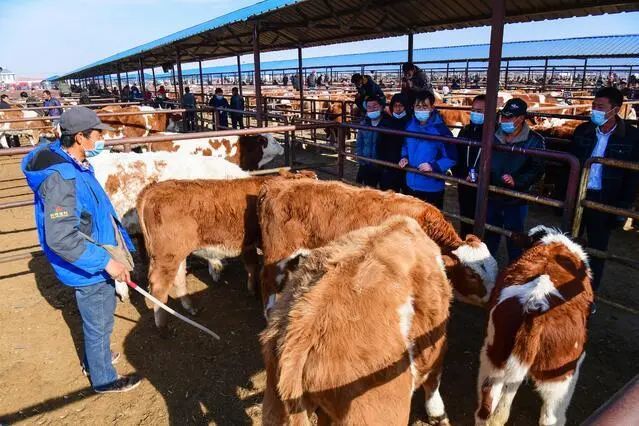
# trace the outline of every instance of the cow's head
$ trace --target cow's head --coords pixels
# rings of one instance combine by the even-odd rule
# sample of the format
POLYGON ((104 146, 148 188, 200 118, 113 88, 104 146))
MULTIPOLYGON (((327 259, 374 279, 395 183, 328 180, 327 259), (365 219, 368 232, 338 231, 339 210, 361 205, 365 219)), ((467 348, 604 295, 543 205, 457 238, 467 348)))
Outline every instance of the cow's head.
POLYGON ((262 155, 261 159, 258 164, 258 167, 262 167, 276 158, 276 157, 284 154, 284 149, 275 139, 272 134, 264 134, 259 136, 258 140, 262 147, 262 155))
POLYGON ((273 308, 278 299, 278 297, 291 280, 292 275, 295 274, 306 259, 311 254, 308 249, 301 248, 295 251, 293 254, 277 263, 276 267, 275 284, 276 282, 275 293, 269 295, 264 306, 264 317, 268 320, 270 312, 273 308))
POLYGON ((485 244, 474 235, 468 235, 463 243, 456 249, 447 255, 442 255, 447 275, 452 284, 455 291, 455 296, 458 300, 483 307, 488 302, 497 277, 498 269, 497 263, 485 244))

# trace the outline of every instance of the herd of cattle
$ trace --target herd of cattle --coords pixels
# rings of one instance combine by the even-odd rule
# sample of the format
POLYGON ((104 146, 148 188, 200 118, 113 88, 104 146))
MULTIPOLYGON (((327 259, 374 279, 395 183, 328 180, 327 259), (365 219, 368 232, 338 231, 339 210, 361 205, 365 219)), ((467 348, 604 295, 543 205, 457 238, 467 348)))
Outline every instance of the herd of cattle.
MULTIPOLYGON (((480 240, 472 235, 463 241, 438 209, 413 197, 317 179, 313 172, 296 173, 283 172, 275 176, 252 176, 236 164, 220 158, 167 152, 106 153, 91 159, 99 178, 131 233, 141 234, 149 264, 148 277, 151 293, 165 303, 172 288, 188 313, 197 312, 188 294, 186 282, 186 258, 191 254, 207 259, 213 280, 218 280, 224 259, 241 256, 247 271, 249 293, 259 290, 268 324, 261 336, 267 379, 263 408, 263 424, 305 423, 313 412, 321 419, 347 424, 407 424, 412 392, 420 386, 425 389, 427 413, 431 422, 447 425, 448 420, 438 388, 446 350, 446 331, 452 294, 460 301, 487 307, 491 311, 479 374, 477 424, 503 424, 507 420, 511 403, 520 383, 528 376, 535 381, 543 400, 541 424, 563 424, 584 352, 587 319, 592 298, 588 261, 582 249, 559 232, 541 227, 531 230, 529 251, 498 275, 497 263, 480 240)), ((155 309, 156 326, 167 327, 167 319, 163 311, 155 309)))
MULTIPOLYGON (((271 135, 172 141, 148 146, 146 152, 106 153, 90 159, 98 177, 127 229, 135 236, 149 263, 148 280, 152 295, 166 303, 172 288, 189 314, 198 312, 187 292, 186 259, 191 254, 207 260, 213 281, 220 277, 224 259, 241 256, 247 272, 249 293, 260 293, 268 326, 260 335, 267 376, 262 415, 264 424, 310 424, 310 415, 316 413, 320 424, 408 424, 412 392, 422 386, 430 424, 449 424, 439 387, 447 347, 446 332, 452 298, 488 309, 489 315, 477 386, 476 424, 505 424, 518 387, 526 377, 534 381, 543 401, 540 419, 542 425, 563 425, 585 352, 586 324, 593 298, 588 260, 582 248, 556 230, 538 226, 529 232, 529 248, 521 258, 501 271, 483 242, 471 235, 463 241, 437 208, 413 197, 335 182, 319 181, 313 172, 283 173, 273 176, 252 176, 248 171, 260 168, 284 152, 271 135)), ((170 115, 145 114, 104 118, 117 130, 106 137, 139 136, 169 131, 170 115)), ((166 328, 168 319, 162 310, 154 309, 156 326, 166 328)), ((144 113, 146 107, 128 107, 144 113)))

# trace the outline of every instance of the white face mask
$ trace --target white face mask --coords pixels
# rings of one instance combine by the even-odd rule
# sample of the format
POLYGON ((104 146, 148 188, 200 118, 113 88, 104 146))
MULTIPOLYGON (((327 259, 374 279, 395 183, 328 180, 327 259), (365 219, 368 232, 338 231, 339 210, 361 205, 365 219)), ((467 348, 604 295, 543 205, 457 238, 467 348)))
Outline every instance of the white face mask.
POLYGON ((400 119, 406 116, 406 112, 405 110, 400 113, 397 113, 393 112, 393 116, 398 119, 400 119))

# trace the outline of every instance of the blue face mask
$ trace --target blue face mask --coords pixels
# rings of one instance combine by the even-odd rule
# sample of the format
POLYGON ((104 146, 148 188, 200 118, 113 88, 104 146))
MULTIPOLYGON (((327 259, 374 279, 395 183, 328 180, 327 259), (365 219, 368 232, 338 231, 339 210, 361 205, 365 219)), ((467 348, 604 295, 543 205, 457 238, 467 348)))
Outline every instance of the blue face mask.
POLYGON ((605 124, 608 120, 606 117, 607 112, 592 109, 591 114, 591 121, 597 126, 601 126, 605 124))
POLYGON ((470 122, 476 125, 482 125, 484 122, 484 114, 480 112, 472 111, 470 113, 470 122))
POLYGON ((420 122, 425 122, 429 119, 431 112, 432 111, 423 111, 419 110, 421 111, 415 111, 414 114, 416 119, 420 122))
POLYGON ((381 114, 381 111, 369 111, 368 113, 367 111, 367 116, 372 120, 376 120, 380 118, 381 114))
POLYGON ((393 112, 393 116, 398 119, 400 119, 406 116, 406 111, 402 111, 404 112, 398 113, 393 112))
POLYGON ((223 99, 223 95, 215 95, 215 96, 218 100, 222 100, 223 99))
POLYGON ((515 123, 513 122, 500 122, 500 127, 503 132, 507 134, 511 134, 515 132, 516 128, 515 123))
POLYGON ((85 150, 85 156, 88 158, 94 157, 98 155, 104 150, 105 146, 105 141, 103 140, 99 140, 95 142, 95 144, 94 149, 90 150, 85 150))

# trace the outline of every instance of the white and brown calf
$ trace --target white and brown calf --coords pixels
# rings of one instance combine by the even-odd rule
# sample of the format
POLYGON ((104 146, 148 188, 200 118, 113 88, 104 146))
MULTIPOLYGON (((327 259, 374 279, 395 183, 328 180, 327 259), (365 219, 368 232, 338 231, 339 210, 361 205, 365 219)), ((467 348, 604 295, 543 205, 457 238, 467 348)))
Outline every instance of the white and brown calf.
POLYGON ((491 298, 487 335, 480 356, 480 370, 478 380, 479 407, 476 413, 476 425, 504 425, 508 419, 512 402, 523 379, 532 378, 543 401, 539 425, 565 425, 566 414, 578 377, 580 367, 585 355, 584 349, 587 336, 587 320, 593 300, 591 285, 591 274, 587 257, 582 248, 560 232, 543 227, 535 227, 530 233, 537 243, 503 271, 497 282, 491 298))

